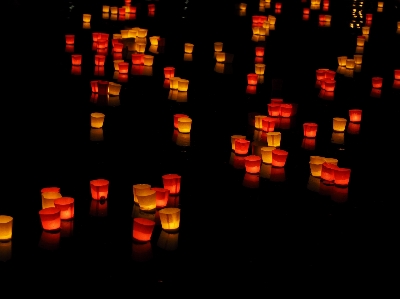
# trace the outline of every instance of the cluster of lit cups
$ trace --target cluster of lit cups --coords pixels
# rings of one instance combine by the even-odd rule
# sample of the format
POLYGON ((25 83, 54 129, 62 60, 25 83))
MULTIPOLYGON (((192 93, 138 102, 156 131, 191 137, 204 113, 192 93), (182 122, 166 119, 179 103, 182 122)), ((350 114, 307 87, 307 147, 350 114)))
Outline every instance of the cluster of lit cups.
MULTIPOLYGON (((303 15, 302 17, 304 21, 308 21, 310 17, 310 10, 320 10, 321 4, 321 0, 311 0, 311 4, 310 8, 305 7, 304 9, 303 7, 303 15)), ((319 17, 319 26, 322 27, 330 27, 331 17, 330 15, 322 15, 322 13, 319 17)), ((323 6, 322 10, 324 11, 328 11, 330 3, 329 0, 324 0, 323 2, 322 0, 323 6)), ((307 1, 303 1, 301 2, 305 2, 307 1)))
POLYGON ((165 67, 164 70, 164 85, 163 83, 164 88, 168 88, 170 89, 168 97, 169 100, 173 100, 179 102, 187 102, 188 96, 189 80, 178 77, 175 77, 175 68, 173 67, 165 67))
MULTIPOLYGON (((111 19, 109 20, 114 21, 118 20, 120 21, 131 20, 135 20, 138 7, 134 6, 131 6, 131 0, 125 0, 125 6, 119 7, 104 5, 103 4, 102 11, 103 12, 102 17, 104 19, 111 19)), ((156 8, 155 4, 148 4, 147 9, 149 18, 150 17, 154 17, 155 15, 156 8)))
POLYGON ((351 169, 345 168, 341 168, 337 166, 339 160, 332 158, 328 158, 317 156, 311 156, 309 161, 310 167, 311 175, 315 177, 320 177, 322 181, 326 184, 333 184, 341 186, 346 186, 349 184, 351 169))
POLYGON ((335 144, 344 144, 344 132, 346 129, 346 125, 347 127, 347 133, 352 134, 359 134, 362 115, 362 110, 360 109, 350 109, 349 112, 349 117, 350 121, 348 125, 347 124, 347 119, 338 117, 333 118, 333 131, 332 135, 331 142, 335 144))
POLYGON ((349 58, 346 56, 341 56, 337 58, 338 60, 338 66, 337 73, 343 75, 347 77, 352 77, 354 76, 354 72, 360 72, 361 70, 363 59, 363 55, 361 54, 357 54, 353 55, 353 58, 349 58))
POLYGON ((255 42, 263 42, 265 41, 265 37, 269 35, 269 31, 271 30, 275 30, 276 18, 275 16, 271 15, 267 16, 259 15, 256 15, 252 16, 252 31, 253 33, 251 41, 255 42))
POLYGON ((316 71, 316 87, 321 89, 320 90, 319 97, 326 100, 333 100, 334 98, 334 93, 336 85, 335 76, 336 74, 337 73, 328 69, 319 69, 317 70, 316 71))
POLYGON ((223 52, 223 43, 221 42, 215 42, 214 45, 214 55, 216 62, 214 70, 215 72, 223 74, 224 73, 232 73, 232 64, 234 56, 234 55, 229 53, 223 52))
POLYGON ((174 132, 173 133, 173 141, 179 146, 190 146, 190 133, 192 124, 192 120, 188 115, 182 114, 175 114, 173 117, 174 132))
POLYGON ((247 82, 248 84, 246 88, 246 93, 251 94, 256 94, 257 88, 257 84, 263 84, 264 82, 264 76, 266 65, 263 63, 264 61, 265 48, 261 46, 257 46, 259 47, 255 47, 255 72, 247 75, 247 82))

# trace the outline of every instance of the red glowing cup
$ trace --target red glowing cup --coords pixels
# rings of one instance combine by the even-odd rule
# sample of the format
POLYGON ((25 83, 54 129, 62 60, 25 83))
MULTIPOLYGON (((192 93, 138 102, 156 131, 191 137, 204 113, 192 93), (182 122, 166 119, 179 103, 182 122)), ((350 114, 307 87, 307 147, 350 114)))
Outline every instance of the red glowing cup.
POLYGON ((253 155, 251 155, 244 158, 245 162, 245 164, 246 172, 251 173, 259 173, 260 171, 261 159, 259 156, 253 155))
POLYGON ((362 114, 362 110, 358 109, 351 109, 350 111, 349 109, 349 114, 350 122, 361 122, 362 114))
POLYGON ((175 68, 173 67, 165 67, 164 70, 164 76, 166 79, 173 78, 175 73, 175 68))
POLYGON ((382 87, 383 82, 383 78, 379 77, 373 77, 372 80, 372 84, 373 88, 378 88, 378 89, 382 87))
POLYGON ((304 137, 313 138, 315 138, 317 133, 318 125, 319 124, 313 123, 304 123, 303 125, 303 129, 304 137))
POLYGON ((235 154, 242 155, 246 155, 248 152, 250 144, 250 141, 243 139, 235 139, 235 154))
POLYGON ((156 208, 162 208, 167 206, 169 194, 170 193, 168 189, 160 188, 152 188, 150 189, 156 191, 156 208))
POLYGON ((287 160, 288 152, 283 150, 277 149, 276 149, 272 151, 272 166, 277 167, 281 167, 285 166, 286 160, 287 160))
POLYGON ((98 81, 97 86, 98 84, 98 94, 101 95, 106 95, 108 94, 109 82, 107 81, 98 81))
POLYGON ((335 169, 339 168, 338 167, 338 166, 324 162, 322 165, 321 175, 321 179, 328 182, 333 182, 335 177, 334 174, 335 169))
POLYGON ((177 130, 178 126, 178 119, 181 118, 186 117, 190 117, 184 114, 175 114, 174 117, 174 128, 176 128, 177 130))
POLYGON ((341 185, 346 186, 350 183, 349 182, 351 171, 351 169, 345 168, 338 168, 334 170, 334 183, 337 185, 341 185))
POLYGON ((61 220, 68 220, 74 218, 74 199, 70 197, 63 197, 56 199, 54 202, 55 208, 59 209, 60 211, 60 216, 61 220))
POLYGON ((248 74, 247 76, 247 80, 249 85, 257 85, 258 77, 258 75, 256 74, 248 74))
POLYGON ((106 56, 102 55, 95 55, 95 65, 98 66, 104 66, 105 64, 105 62, 106 56))
POLYGON ((92 93, 97 93, 98 91, 98 81, 96 80, 97 81, 92 81, 90 82, 91 86, 92 93))
POLYGON ((129 72, 129 63, 125 62, 122 62, 118 64, 119 69, 119 73, 122 74, 128 74, 129 72))
POLYGON ((61 225, 60 210, 52 207, 53 208, 46 208, 39 211, 39 215, 41 220, 42 226, 44 230, 51 231, 60 229, 61 225))
POLYGON ((273 117, 279 117, 281 113, 281 105, 279 104, 270 104, 266 105, 268 106, 268 114, 273 117))
POLYGON ((265 50, 265 48, 263 47, 256 47, 255 50, 256 56, 259 57, 264 56, 265 50))
POLYGON ((182 177, 176 174, 166 174, 168 175, 163 175, 162 177, 164 188, 165 189, 169 190, 169 191, 171 195, 175 195, 180 193, 181 178, 182 177))
POLYGON ((100 200, 107 199, 108 194, 109 182, 108 180, 102 179, 98 179, 90 181, 90 187, 91 191, 92 199, 96 200, 100 200))
POLYGON ((144 54, 132 54, 132 64, 137 65, 144 65, 144 54))
POLYGON ((281 104, 280 107, 280 116, 285 117, 291 117, 292 115, 293 108, 291 104, 281 104))
POLYGON ((74 54, 76 55, 71 55, 72 63, 72 65, 76 65, 77 66, 81 65, 82 61, 82 55, 78 54, 74 54))
POLYGON ((65 35, 66 40, 66 44, 68 45, 72 45, 74 44, 75 36, 76 35, 65 35))
POLYGON ((275 128, 275 121, 271 118, 270 118, 267 117, 262 119, 262 130, 265 132, 273 132, 275 128))
POLYGON ((146 242, 150 241, 151 237, 155 224, 155 222, 151 220, 143 218, 135 218, 133 221, 133 239, 140 242, 146 242))

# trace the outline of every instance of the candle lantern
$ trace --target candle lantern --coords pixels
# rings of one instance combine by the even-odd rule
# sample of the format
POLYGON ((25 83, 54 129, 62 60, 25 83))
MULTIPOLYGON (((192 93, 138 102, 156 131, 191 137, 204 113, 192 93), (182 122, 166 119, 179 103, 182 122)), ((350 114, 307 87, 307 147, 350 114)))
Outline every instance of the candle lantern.
POLYGON ((357 39, 357 46, 360 47, 364 47, 365 41, 365 37, 363 36, 358 36, 357 39))
POLYGON ((363 55, 356 55, 358 54, 354 55, 354 58, 353 56, 356 66, 359 65, 363 64, 362 63, 362 59, 363 55))
POLYGON ((150 241, 151 237, 155 224, 155 222, 151 220, 143 218, 135 218, 133 221, 133 239, 140 242, 146 242, 150 241))
POLYGON ((122 8, 118 8, 118 12, 120 16, 121 16, 125 15, 126 11, 124 7, 120 7, 122 8))
POLYGON ((176 174, 166 174, 168 175, 163 175, 162 177, 164 188, 165 189, 169 190, 170 194, 172 195, 176 195, 180 193, 181 180, 181 176, 176 174))
POLYGON ((264 56, 265 50, 265 48, 263 47, 256 47, 255 50, 256 56, 264 56))
POLYGON ((129 63, 125 62, 122 62, 118 64, 119 72, 121 74, 128 74, 129 70, 129 63))
POLYGON ((383 79, 384 78, 378 77, 373 77, 372 80, 372 84, 373 88, 380 88, 382 87, 383 79))
POLYGON ((334 80, 325 79, 322 84, 323 85, 323 89, 324 89, 329 92, 333 92, 335 89, 335 87, 336 81, 334 80))
POLYGON ((190 133, 192 124, 192 119, 191 119, 188 117, 182 117, 178 118, 178 126, 177 128, 180 133, 190 133))
POLYGON ((262 147, 261 150, 262 162, 268 164, 272 164, 272 151, 276 149, 276 147, 272 147, 271 146, 267 147, 262 147))
POLYGON ((276 149, 272 151, 272 166, 277 167, 281 167, 285 166, 286 161, 288 154, 288 152, 283 150, 277 149, 276 149))
POLYGON ((255 122, 254 125, 256 129, 262 129, 262 119, 266 117, 267 116, 261 115, 257 115, 253 118, 255 118, 255 122))
POLYGON ((110 7, 111 14, 118 14, 118 7, 110 7))
POLYGON ((107 81, 97 81, 98 90, 98 94, 101 95, 107 95, 108 93, 109 86, 109 82, 107 81))
POLYGON ((160 37, 158 36, 153 36, 149 38, 150 42, 151 45, 158 46, 160 37))
POLYGON ((351 109, 350 111, 349 109, 349 114, 350 122, 361 122, 362 112, 362 110, 358 109, 351 109))
POLYGON ((153 64, 154 56, 150 55, 144 55, 144 65, 147 66, 152 66, 153 64))
POLYGON ((103 55, 95 55, 95 65, 98 66, 104 66, 106 57, 103 55))
POLYGON ((250 141, 243 139, 235 139, 235 154, 242 155, 246 155, 248 152, 250 144, 250 141))
POLYGON ((215 57, 217 62, 221 63, 225 62, 225 60, 226 56, 224 52, 216 52, 215 57))
POLYGON ((112 95, 119 95, 120 93, 121 87, 122 87, 121 85, 116 83, 110 82, 109 85, 109 94, 112 95))
POLYGON ((349 183, 351 169, 345 168, 336 168, 334 171, 334 182, 336 185, 340 185, 347 186, 349 183))
POLYGON ((60 210, 56 208, 52 207, 50 208, 46 208, 39 211, 39 215, 41 220, 41 222, 43 229, 48 231, 59 230, 61 225, 60 212, 60 210))
POLYGON ((80 66, 82 61, 82 55, 75 54, 77 55, 71 55, 72 63, 72 65, 76 66, 80 66))
POLYGON ((334 80, 336 73, 336 72, 330 70, 326 70, 328 71, 325 71, 324 75, 325 79, 334 80))
POLYGON ((170 80, 170 89, 178 89, 178 81, 182 78, 176 77, 171 77, 170 80))
POLYGON ((400 80, 400 69, 398 70, 394 70, 394 76, 395 80, 400 80))
POLYGON ((104 179, 98 179, 94 180, 91 180, 90 182, 90 186, 92 199, 97 200, 102 200, 107 199, 108 195, 109 183, 109 181, 104 179))
POLYGON ((148 30, 147 29, 139 28, 138 27, 137 33, 137 37, 140 38, 145 38, 147 35, 148 30))
POLYGON ((144 43, 136 43, 137 48, 137 52, 139 53, 143 53, 145 52, 146 44, 144 43))
POLYGON ((251 155, 244 158, 245 162, 245 164, 246 172, 253 173, 259 173, 260 171, 261 159, 259 156, 253 155, 251 155))
POLYGON ((55 208, 59 209, 60 211, 60 216, 61 220, 68 220, 74 218, 74 199, 70 197, 63 197, 56 199, 54 202, 55 208))
POLYGON ((268 107, 268 114, 271 116, 276 117, 280 116, 281 112, 281 104, 274 104, 272 103, 267 105, 268 107))
POLYGON ((366 26, 364 26, 363 28, 362 26, 362 31, 363 35, 369 35, 370 31, 370 27, 366 26))
MULTIPOLYGON (((55 200, 62 197, 59 191, 46 191, 41 193, 42 197, 42 207, 43 209, 56 206, 54 204, 54 202, 55 200)), ((48 190, 51 190, 47 188, 45 188, 48 190)))
POLYGON ((314 123, 304 123, 303 125, 303 129, 304 137, 313 138, 317 137, 316 136, 317 131, 318 127, 318 124, 314 123))
POLYGON ((280 147, 281 137, 281 133, 279 132, 268 132, 267 135, 268 146, 280 147))
POLYGON ((142 194, 146 192, 146 190, 150 190, 151 189, 151 185, 147 184, 135 184, 137 185, 133 185, 133 191, 134 201, 135 203, 139 203, 138 198, 137 196, 142 194))
POLYGON ((144 54, 132 54, 132 64, 137 65, 143 65, 144 63, 144 54))
POLYGON ((310 11, 310 9, 308 8, 303 8, 303 14, 305 15, 309 15, 310 11))
POLYGON ((239 8, 241 10, 246 10, 247 6, 247 4, 245 3, 240 3, 239 8))
POLYGON ((273 132, 275 128, 275 122, 272 118, 266 117, 265 117, 261 119, 262 125, 262 130, 265 132, 273 132))
POLYGON ((337 132, 344 132, 346 126, 347 120, 343 118, 339 118, 335 117, 337 118, 333 118, 333 130, 337 132))
POLYGON ((322 165, 321 174, 321 179, 327 182, 333 182, 334 180, 334 172, 338 167, 335 165, 324 162, 322 165))
POLYGON ((255 64, 255 73, 258 75, 264 75, 265 69, 265 64, 255 64))
POLYGON ((347 59, 346 62, 346 68, 349 69, 354 69, 355 65, 355 60, 353 59, 347 59))
POLYGON ((184 49, 185 53, 192 54, 193 52, 194 45, 189 43, 185 43, 184 45, 184 49))
POLYGON ((180 209, 178 208, 165 208, 159 211, 161 224, 162 225, 162 229, 166 231, 174 231, 179 229, 180 221, 180 209))
POLYGON ((346 66, 346 62, 348 58, 346 57, 348 56, 342 56, 338 57, 338 62, 339 66, 345 67, 346 66))
POLYGON ((257 85, 258 75, 256 74, 248 74, 247 76, 247 80, 249 85, 257 85))
POLYGON ((105 13, 109 13, 110 10, 110 6, 104 5, 103 6, 102 12, 105 13))
POLYGON ((214 48, 215 52, 221 52, 223 49, 223 43, 221 42, 215 42, 214 44, 214 48))
POLYGON ((66 40, 66 44, 69 45, 74 45, 75 35, 65 35, 66 40))
POLYGON ((181 118, 188 118, 188 116, 184 114, 175 114, 174 117, 174 128, 178 128, 178 119, 181 118))
POLYGON ((104 121, 105 115, 102 113, 91 113, 91 127, 94 128, 102 128, 104 121))
POLYGON ((98 91, 98 81, 95 80, 90 82, 91 86, 91 89, 93 93, 97 93, 98 91))
POLYGON ((156 209, 156 191, 154 190, 148 189, 144 189, 137 193, 136 196, 138 200, 138 204, 139 204, 141 210, 146 211, 152 211, 156 209))
POLYGON ((123 47, 124 47, 123 43, 117 42, 116 41, 113 45, 113 52, 117 53, 121 53, 123 51, 123 47))
POLYGON ((373 14, 366 14, 366 21, 370 21, 371 22, 373 18, 373 14))
POLYGON ((179 79, 178 82, 178 91, 182 92, 182 91, 186 92, 188 90, 189 80, 181 79, 179 79))
POLYGON ((231 138, 231 142, 232 150, 235 151, 235 140, 238 139, 244 139, 245 141, 246 136, 240 135, 232 135, 231 138))
POLYGON ((291 117, 292 115, 292 109, 293 109, 291 104, 281 104, 280 107, 280 116, 283 117, 291 117))
POLYGON ((310 166, 310 169, 312 176, 316 177, 320 177, 321 175, 322 168, 322 164, 325 163, 323 160, 318 160, 320 161, 315 161, 309 162, 310 166))
POLYGON ((163 208, 167 205, 168 201, 169 193, 170 193, 168 189, 160 188, 152 188, 150 189, 156 191, 156 209, 163 208))
POLYGON ((0 242, 8 241, 12 239, 12 232, 13 218, 9 216, 4 215, 0 215, 0 242))
POLYGON ((89 14, 83 14, 83 22, 85 23, 89 23, 91 19, 91 15, 89 14))
POLYGON ((164 70, 164 76, 167 80, 167 78, 171 78, 174 77, 175 72, 175 68, 173 67, 165 67, 164 70))

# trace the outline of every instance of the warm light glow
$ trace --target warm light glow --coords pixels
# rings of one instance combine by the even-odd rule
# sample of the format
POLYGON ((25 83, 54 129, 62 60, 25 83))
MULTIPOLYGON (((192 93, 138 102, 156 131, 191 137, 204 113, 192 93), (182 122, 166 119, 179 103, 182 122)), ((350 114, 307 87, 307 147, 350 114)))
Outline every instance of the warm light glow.
POLYGON ((362 30, 363 35, 369 35, 370 31, 370 27, 366 26, 364 26, 363 25, 362 30))
POLYGON ((176 174, 166 174, 168 175, 163 175, 162 177, 164 189, 170 190, 169 191, 171 196, 172 195, 176 195, 180 193, 181 178, 182 177, 176 174))
POLYGON ((109 182, 108 180, 102 179, 98 179, 94 180, 91 180, 90 182, 90 186, 92 199, 97 200, 102 200, 107 199, 108 194, 109 182))
POLYGON ((383 78, 379 77, 373 77, 372 80, 372 87, 375 88, 382 88, 383 80, 383 78))
POLYGON ((322 168, 322 164, 325 163, 323 159, 319 159, 319 160, 310 161, 309 163, 310 165, 310 169, 312 176, 316 177, 320 177, 321 175, 322 168))
POLYGON ((151 189, 151 185, 147 184, 135 184, 137 185, 133 185, 133 191, 134 201, 135 203, 139 203, 137 196, 137 195, 141 195, 141 194, 146 192, 146 190, 150 190, 151 189))
POLYGON ((317 133, 318 125, 319 124, 313 123, 304 123, 303 125, 303 129, 304 137, 313 138, 315 138, 317 133))
POLYGON ((56 199, 54 202, 55 208, 59 209, 60 211, 60 216, 61 220, 68 220, 74 218, 74 199, 70 197, 63 197, 56 199))
POLYGON ((248 152, 250 144, 250 141, 244 139, 240 139, 239 138, 235 139, 235 154, 242 155, 246 155, 248 152))
POLYGON ((359 65, 363 64, 362 63, 362 59, 363 55, 354 55, 354 59, 356 66, 359 65))
POLYGON ((283 150, 277 149, 276 149, 272 151, 272 166, 277 167, 281 167, 285 166, 286 161, 288 154, 288 152, 283 150))
POLYGON ((105 13, 109 13, 110 9, 110 6, 104 5, 103 4, 103 8, 102 12, 105 13))
POLYGON ((345 168, 336 168, 334 171, 334 183, 337 185, 341 185, 346 186, 350 183, 349 182, 351 171, 351 169, 345 168))
POLYGON ((258 75, 264 75, 265 69, 265 64, 255 64, 255 73, 258 75))
POLYGON ((110 95, 119 95, 120 93, 120 92, 122 85, 116 83, 110 82, 109 83, 109 91, 108 91, 110 95))
POLYGON ((321 179, 328 182, 333 182, 334 180, 334 170, 339 168, 335 165, 324 162, 322 165, 321 175, 321 179))
POLYGON ((39 214, 41 221, 43 229, 49 231, 56 230, 60 229, 61 224, 60 211, 59 209, 52 207, 50 208, 46 208, 39 211, 39 214))
POLYGON ((178 81, 182 79, 179 77, 170 77, 170 89, 178 89, 178 81))
POLYGON ((245 3, 240 3, 239 8, 241 10, 246 10, 247 6, 247 4, 245 3))
POLYGON ((118 66, 119 70, 119 73, 122 74, 128 74, 129 72, 129 63, 125 62, 121 62, 121 64, 120 62, 118 66))
POLYGON ((111 7, 110 6, 111 14, 118 14, 118 7, 111 7))
POLYGON ((12 234, 13 218, 9 216, 4 215, 0 215, 0 242, 5 241, 7 241, 12 239, 12 234))
POLYGON ((55 207, 54 202, 57 199, 62 197, 62 195, 58 192, 60 191, 47 191, 41 193, 42 199, 42 207, 43 209, 53 207, 55 207))
POLYGON ((158 46, 160 37, 158 36, 153 36, 149 38, 150 42, 151 45, 158 46))
POLYGON ((350 122, 349 123, 347 129, 347 133, 352 134, 359 134, 360 128, 360 123, 350 122))
POLYGON ((303 14, 305 15, 309 15, 310 11, 310 9, 308 8, 303 8, 303 14))
POLYGON ((280 107, 280 116, 283 117, 291 117, 292 115, 293 108, 291 104, 281 104, 280 107))
POLYGON ((261 148, 262 162, 268 164, 272 164, 272 151, 276 149, 276 147, 272 147, 271 146, 267 147, 263 147, 261 148))
POLYGON ((260 171, 261 159, 259 156, 253 155, 251 155, 244 158, 245 162, 245 164, 246 172, 251 173, 259 173, 260 171))
POLYGON ((98 66, 104 66, 105 62, 106 56, 102 55, 95 55, 95 65, 98 66))
POLYGON ((152 188, 150 189, 156 191, 156 209, 163 208, 167 205, 168 201, 168 198, 170 193, 168 189, 160 188, 152 188))
POLYGON ((321 80, 325 79, 325 72, 329 69, 320 69, 316 70, 316 76, 317 80, 321 80))
POLYGON ((260 57, 263 56, 264 56, 265 50, 265 48, 263 47, 256 47, 255 50, 256 56, 260 57))
POLYGON ((226 56, 224 52, 216 52, 215 55, 216 60, 218 63, 222 63, 226 61, 225 60, 226 56))
POLYGON ((167 78, 172 78, 174 77, 175 69, 174 67, 165 67, 164 70, 164 76, 167 80, 167 78))
POLYGON ((182 79, 178 79, 178 91, 183 92, 181 91, 186 92, 188 90, 189 80, 182 79))
POLYGON ((133 221, 133 233, 132 235, 134 240, 141 242, 146 242, 150 241, 151 237, 155 224, 155 222, 151 220, 143 218, 135 218, 133 221))
POLYGON ((238 139, 244 139, 245 141, 246 136, 240 135, 232 135, 231 138, 231 142, 232 150, 235 151, 235 140, 238 139))
POLYGON ((138 200, 138 204, 139 204, 141 210, 146 211, 151 211, 156 209, 156 191, 154 190, 149 189, 145 189, 138 192, 137 192, 136 196, 138 200))
POLYGON ((105 115, 102 113, 91 113, 91 127, 94 128, 102 128, 104 121, 105 115))
POLYGON ((103 129, 97 129, 91 128, 90 131, 90 141, 103 141, 104 139, 103 133, 103 129))
POLYGON ((150 55, 144 55, 144 65, 147 66, 152 66, 153 64, 154 56, 150 55))
POLYGON ((177 128, 180 133, 190 133, 192 124, 192 119, 191 119, 188 117, 182 117, 178 118, 178 126, 177 128))
POLYGON ((159 211, 160 219, 162 227, 163 230, 168 231, 178 230, 179 229, 180 221, 180 209, 178 208, 165 208, 159 211))
POLYGON ((358 109, 351 109, 350 111, 349 109, 349 114, 350 122, 361 122, 362 112, 362 110, 358 109))
POLYGON ((98 90, 98 94, 101 95, 107 95, 108 93, 109 86, 109 82, 107 81, 97 81, 98 90))
POLYGON ((347 59, 346 62, 346 68, 349 69, 354 69, 355 65, 355 60, 353 59, 347 59))
POLYGON ((339 66, 343 66, 344 67, 346 66, 347 56, 342 56, 338 57, 338 62, 339 66))
POLYGON ((347 120, 343 118, 333 118, 333 130, 337 132, 344 132, 346 126, 347 120))
POLYGON ((74 45, 75 35, 65 35, 66 40, 66 44, 69 45, 74 45))
POLYGON ((91 19, 91 15, 89 14, 83 14, 83 22, 85 23, 89 23, 91 19))
POLYGON ((363 36, 358 36, 357 39, 357 46, 360 47, 364 47, 365 41, 365 37, 363 36))
POLYGON ((256 74, 248 74, 247 76, 247 80, 249 85, 257 85, 258 75, 256 74))
POLYGON ((261 119, 262 126, 262 130, 265 132, 273 132, 275 128, 275 120, 273 118, 265 117, 261 119))
POLYGON ((192 54, 193 52, 194 45, 189 43, 185 43, 184 45, 184 49, 185 53, 192 54))
POLYGON ((273 117, 279 117, 281 113, 281 104, 277 103, 270 103, 272 104, 267 104, 268 110, 268 114, 273 117))

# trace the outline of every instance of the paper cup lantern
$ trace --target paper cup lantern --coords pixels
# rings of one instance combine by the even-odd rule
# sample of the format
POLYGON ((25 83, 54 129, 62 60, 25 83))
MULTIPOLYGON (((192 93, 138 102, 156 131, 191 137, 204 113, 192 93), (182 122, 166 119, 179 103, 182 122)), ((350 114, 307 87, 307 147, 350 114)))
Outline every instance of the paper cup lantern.
POLYGON ((89 23, 91 20, 91 15, 89 14, 83 14, 83 22, 85 23, 89 23))
POLYGON ((162 177, 164 188, 165 189, 169 190, 169 191, 171 195, 175 195, 180 193, 181 178, 182 177, 176 174, 166 174, 168 175, 163 175, 162 177))
POLYGON ((91 113, 91 127, 94 128, 102 128, 104 121, 105 115, 102 113, 91 113))
POLYGON ((355 60, 353 59, 347 59, 346 62, 346 68, 349 69, 354 69, 355 65, 355 60))
POLYGON ((364 47, 365 41, 365 37, 363 36, 358 36, 357 39, 357 46, 360 47, 364 47))
POLYGON ((351 171, 351 169, 345 168, 336 168, 334 171, 334 183, 337 185, 341 185, 346 186, 350 183, 349 182, 351 171))
POLYGON ((215 55, 216 60, 218 63, 222 63, 226 61, 225 60, 226 56, 224 52, 217 52, 215 55))
POLYGON ((242 155, 246 155, 248 152, 250 144, 250 141, 243 139, 235 139, 235 154, 242 155))
POLYGON ((60 210, 56 208, 52 207, 53 208, 46 208, 39 211, 39 215, 41 220, 41 222, 43 229, 48 231, 59 230, 61 225, 60 210))
POLYGON ((278 147, 280 146, 281 138, 281 133, 279 132, 268 132, 267 135, 268 146, 278 147))
POLYGON ((74 54, 76 55, 71 55, 72 63, 72 65, 79 66, 81 65, 82 59, 82 55, 74 54))
POLYGON ((349 109, 349 114, 350 122, 361 122, 362 112, 362 110, 358 109, 351 109, 350 111, 349 109))
POLYGON ((151 237, 155 224, 155 222, 151 220, 143 218, 135 218, 133 221, 133 239, 140 242, 146 242, 150 241, 151 237))
POLYGON ((372 80, 372 84, 373 88, 382 88, 383 78, 379 77, 373 77, 372 80))
POLYGON ((238 139, 245 139, 246 137, 247 136, 239 135, 232 135, 231 138, 231 142, 232 150, 235 151, 235 140, 238 139))
POLYGON ((273 117, 277 117, 280 116, 281 112, 281 104, 274 104, 272 103, 267 105, 268 109, 268 114, 273 117))
POLYGON ((12 239, 12 234, 13 218, 9 216, 4 215, 0 215, 0 242, 2 242, 7 241, 12 239))
POLYGON ((358 65, 361 65, 362 63, 362 61, 363 55, 355 55, 353 56, 356 66, 358 65))
POLYGON ((322 159, 321 161, 317 161, 309 162, 310 166, 311 175, 315 177, 320 177, 321 175, 322 168, 322 164, 325 163, 322 159))
POLYGON ((262 119, 267 117, 263 115, 257 115, 253 118, 255 118, 255 122, 254 125, 256 129, 262 129, 262 119))
POLYGON ((146 193, 146 190, 150 190, 151 189, 151 185, 147 184, 135 184, 137 185, 133 185, 133 191, 134 201, 135 203, 139 203, 137 196, 138 194, 141 195, 142 193, 146 193))
POLYGON ((273 132, 275 128, 275 120, 271 118, 267 117, 265 117, 261 119, 262 125, 262 130, 265 132, 273 132))
POLYGON ((128 74, 129 72, 129 63, 125 62, 120 62, 118 66, 119 69, 119 73, 122 74, 128 74))
POLYGON ((152 188, 150 189, 156 191, 156 209, 163 208, 167 205, 168 201, 169 193, 170 193, 168 189, 160 188, 152 188))
POLYGON ((56 199, 54 202, 55 208, 59 209, 60 211, 60 216, 61 220, 68 220, 74 218, 74 199, 70 197, 63 197, 56 199))
POLYGON ((395 80, 400 80, 400 69, 398 70, 394 70, 394 76, 395 80))
POLYGON ((241 10, 246 10, 247 6, 247 3, 240 3, 239 8, 241 10))
POLYGON ((178 128, 177 128, 180 133, 190 133, 192 124, 192 119, 191 119, 187 117, 180 117, 182 118, 178 118, 178 128))
POLYGON ((120 92, 122 85, 116 83, 110 82, 109 85, 109 94, 112 95, 119 95, 120 93, 120 92))
POLYGON ((272 151, 272 166, 277 167, 281 167, 285 166, 286 161, 288 154, 288 152, 283 150, 277 149, 276 149, 272 151))
POLYGON ((43 209, 47 208, 54 207, 54 202, 57 198, 61 198, 62 197, 60 193, 58 192, 42 192, 42 207, 43 209))
POLYGON ((223 49, 223 43, 221 42, 215 42, 214 44, 214 48, 215 52, 221 52, 223 49))
POLYGON ((303 131, 304 137, 313 138, 315 138, 317 133, 318 125, 315 123, 304 123, 303 126, 303 131))
POLYGON ((250 156, 245 157, 245 164, 246 172, 251 173, 258 173, 260 172, 261 158, 258 156, 254 155, 250 155, 250 156))
POLYGON ((175 114, 174 117, 174 128, 178 128, 178 119, 180 118, 184 118, 184 117, 188 118, 188 116, 184 114, 175 114))
POLYGON ((154 190, 148 189, 144 189, 137 193, 136 196, 138 200, 138 204, 139 204, 141 210, 146 211, 151 211, 156 209, 156 191, 154 190))
POLYGON ((149 55, 144 55, 144 65, 147 66, 151 66, 153 65, 154 57, 155 56, 149 55))
POLYGON ((257 85, 258 77, 258 75, 256 74, 248 74, 247 77, 248 85, 257 85))
POLYGON ((110 7, 111 14, 118 14, 118 7, 110 7))
POLYGON ((182 79, 178 77, 171 77, 170 80, 170 89, 178 89, 178 81, 182 79))
POLYGON ((321 174, 321 179, 327 182, 333 182, 335 177, 334 176, 335 170, 339 168, 335 165, 324 162, 322 165, 321 174))
POLYGON ((160 219, 162 227, 163 230, 168 231, 174 231, 179 229, 180 221, 180 209, 178 208, 166 208, 159 211, 160 219))
POLYGON ((105 61, 106 57, 103 55, 95 55, 95 65, 98 66, 103 66, 105 65, 105 61))
POLYGON ((341 56, 339 57, 338 58, 338 65, 344 67, 346 66, 346 62, 348 58, 346 57, 348 56, 341 56))
POLYGON ((189 80, 181 79, 179 79, 178 82, 178 91, 183 92, 181 91, 185 92, 188 91, 189 80))
POLYGON ((189 43, 185 43, 184 48, 185 53, 192 54, 193 52, 194 45, 189 43))
POLYGON ((97 200, 102 200, 107 199, 108 195, 109 183, 109 181, 104 179, 98 179, 94 180, 91 180, 90 182, 90 186, 92 199, 97 200))
POLYGON ((173 78, 175 73, 175 68, 173 67, 165 67, 164 70, 164 76, 166 79, 173 78))
POLYGON ((66 43, 68 45, 74 45, 75 35, 65 35, 66 43))
POLYGON ((280 107, 280 116, 283 117, 290 117, 292 116, 292 112, 293 108, 291 104, 281 104, 280 107))
POLYGON ((343 118, 333 118, 333 130, 337 132, 344 132, 346 126, 347 120, 343 118))
POLYGON ((262 162, 268 164, 272 164, 272 151, 276 149, 275 147, 263 147, 261 148, 262 162))
POLYGON ((256 47, 255 50, 256 56, 261 57, 259 56, 264 56, 265 50, 265 48, 263 47, 256 47))
POLYGON ((265 69, 265 64, 255 64, 255 73, 258 75, 264 75, 265 69))
POLYGON ((109 13, 110 10, 110 6, 104 5, 103 6, 102 12, 105 13, 109 13))
POLYGON ((151 45, 158 46, 158 42, 160 38, 159 36, 153 36, 149 38, 150 42, 151 45))

